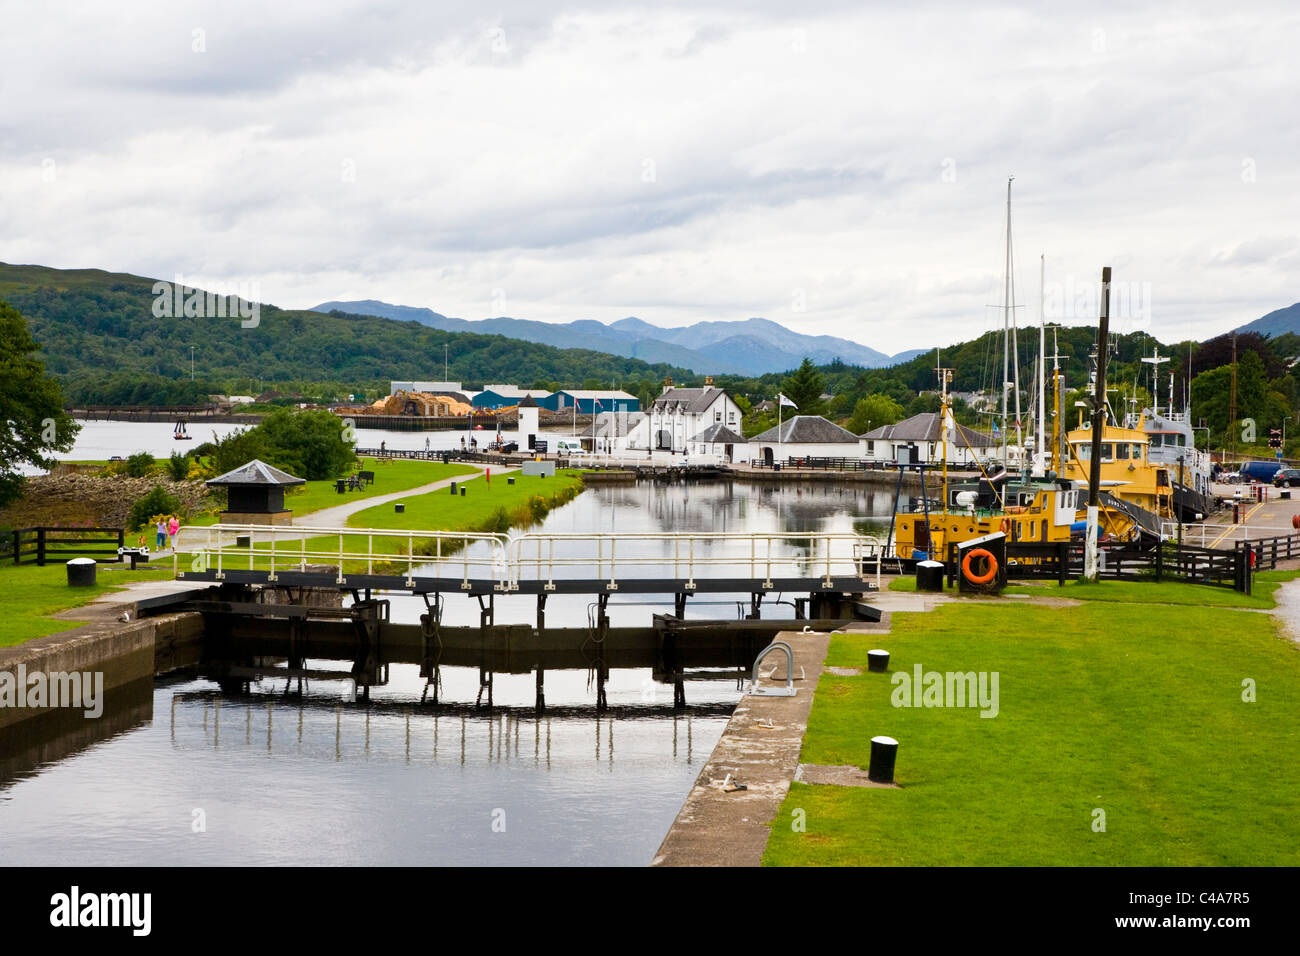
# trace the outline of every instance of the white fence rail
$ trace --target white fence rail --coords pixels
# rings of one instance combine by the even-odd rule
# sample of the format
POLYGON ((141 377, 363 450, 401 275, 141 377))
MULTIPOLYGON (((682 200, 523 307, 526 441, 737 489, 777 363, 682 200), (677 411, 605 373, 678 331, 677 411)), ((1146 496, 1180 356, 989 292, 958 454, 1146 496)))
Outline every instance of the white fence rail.
POLYGON ((499 591, 518 590, 521 581, 541 582, 546 590, 554 589, 556 579, 575 578, 602 580, 608 590, 617 590, 621 578, 670 576, 694 590, 696 578, 745 578, 769 587, 776 576, 820 577, 828 586, 834 577, 862 577, 865 561, 875 564, 875 585, 879 589, 881 541, 874 537, 845 532, 671 533, 527 533, 516 535, 424 531, 223 524, 182 528, 175 541, 173 559, 178 578, 189 572, 214 572, 219 580, 230 570, 266 571, 271 582, 283 571, 304 571, 309 564, 337 565, 337 584, 346 583, 345 563, 365 566, 365 574, 405 572, 406 586, 414 586, 414 569, 429 567, 437 577, 454 575, 463 590, 471 589, 471 578, 494 580, 499 591))

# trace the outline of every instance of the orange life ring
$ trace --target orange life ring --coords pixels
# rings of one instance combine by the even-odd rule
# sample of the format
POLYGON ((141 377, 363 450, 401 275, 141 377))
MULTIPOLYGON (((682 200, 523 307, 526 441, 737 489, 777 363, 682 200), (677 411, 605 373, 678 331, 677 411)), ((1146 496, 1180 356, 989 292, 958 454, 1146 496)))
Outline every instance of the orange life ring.
POLYGON ((1300 513, 1292 516, 1292 525, 1294 529, 1300 529, 1300 513))
POLYGON ((1001 533, 1006 534, 1010 534, 1013 526, 1013 522, 1011 518, 1005 517, 1001 520, 1000 529, 1001 533))
POLYGON ((981 585, 989 583, 996 577, 998 570, 998 563, 996 557, 988 550, 981 548, 977 548, 968 552, 963 559, 961 567, 963 576, 972 584, 981 585), (988 567, 985 573, 981 575, 975 575, 971 570, 971 561, 977 556, 982 556, 986 559, 988 567))

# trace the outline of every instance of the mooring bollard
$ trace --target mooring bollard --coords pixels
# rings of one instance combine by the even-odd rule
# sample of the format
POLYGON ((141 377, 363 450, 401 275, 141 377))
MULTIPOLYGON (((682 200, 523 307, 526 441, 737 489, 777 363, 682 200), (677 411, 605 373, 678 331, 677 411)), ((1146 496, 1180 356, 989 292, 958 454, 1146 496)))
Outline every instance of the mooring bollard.
POLYGON ((916 562, 916 590, 923 592, 939 592, 943 590, 945 565, 941 562, 932 559, 916 562))
POLYGON ((90 558, 73 558, 66 563, 67 573, 67 584, 71 587, 79 587, 94 586, 96 582, 96 573, 97 565, 95 560, 90 558))
POLYGON ((460 488, 460 496, 464 497, 466 494, 466 490, 465 486, 462 485, 460 488))
POLYGON ((251 548, 251 535, 236 535, 236 547, 241 548, 251 548))
POLYGON ((883 672, 887 671, 890 655, 889 651, 881 649, 873 649, 868 651, 868 670, 871 672, 883 672))
POLYGON ((404 512, 404 503, 395 503, 394 508, 396 513, 400 514, 404 512))
POLYGON ((507 478, 508 485, 513 486, 515 483, 515 478, 512 476, 507 478))
POLYGON ((871 739, 871 752, 868 773, 869 780, 879 783, 893 783, 898 741, 892 737, 884 736, 876 736, 871 739))
POLYGON ((450 486, 450 492, 452 496, 456 496, 458 492, 458 486, 457 482, 453 481, 450 486))

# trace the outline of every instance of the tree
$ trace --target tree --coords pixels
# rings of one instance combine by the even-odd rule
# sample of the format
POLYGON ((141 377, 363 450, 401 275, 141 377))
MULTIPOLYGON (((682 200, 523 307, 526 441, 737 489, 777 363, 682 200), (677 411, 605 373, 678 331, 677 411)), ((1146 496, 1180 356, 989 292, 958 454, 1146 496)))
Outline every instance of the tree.
POLYGON ((63 409, 63 396, 58 383, 46 374, 44 363, 37 355, 39 347, 31 335, 24 316, 6 302, 0 299, 0 507, 19 497, 24 479, 19 470, 24 465, 47 469, 54 467, 55 461, 50 452, 71 450, 80 427, 63 409))
POLYGON ((159 516, 167 516, 179 513, 180 507, 175 497, 157 484, 152 490, 132 504, 129 520, 129 530, 133 531, 156 521, 159 516))
POLYGON ((904 417, 904 408, 886 395, 874 393, 857 401, 847 427, 854 434, 860 435, 880 426, 894 424, 904 417))
POLYGON ((138 478, 146 476, 153 467, 155 462, 154 456, 146 451, 140 451, 129 456, 126 461, 125 472, 129 477, 138 478))
POLYGON ((343 421, 328 411, 320 410, 303 411, 280 409, 269 414, 254 428, 232 432, 217 442, 213 454, 213 464, 218 474, 235 469, 255 458, 303 479, 320 480, 339 477, 355 463, 354 443, 346 438, 343 421))
POLYGON ((797 414, 810 415, 822 415, 825 410, 825 404, 821 398, 824 388, 824 378, 809 358, 805 357, 798 369, 782 381, 781 392, 797 405, 797 414))

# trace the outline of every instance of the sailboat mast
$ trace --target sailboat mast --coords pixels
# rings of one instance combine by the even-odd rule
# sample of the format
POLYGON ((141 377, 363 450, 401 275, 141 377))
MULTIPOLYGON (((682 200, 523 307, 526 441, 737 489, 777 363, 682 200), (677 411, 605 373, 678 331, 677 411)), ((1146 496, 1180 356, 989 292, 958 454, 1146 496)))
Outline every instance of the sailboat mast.
POLYGON ((1007 449, 1008 435, 1008 420, 1007 416, 1008 396, 1008 386, 1010 382, 1010 284, 1011 266, 1010 262, 1011 244, 1011 185, 1014 177, 1009 177, 1007 188, 1006 243, 1004 266, 1004 350, 1003 375, 1001 385, 1002 396, 1001 405, 1002 427, 1002 459, 1005 468, 1008 461, 1007 449))
MULTIPOLYGON (((1038 453, 1041 457, 1045 451, 1045 328, 1044 290, 1045 284, 1045 254, 1040 254, 1040 335, 1038 365, 1038 400, 1037 419, 1038 423, 1036 447, 1038 453)), ((1047 459, 1043 459, 1045 468, 1047 459)))

